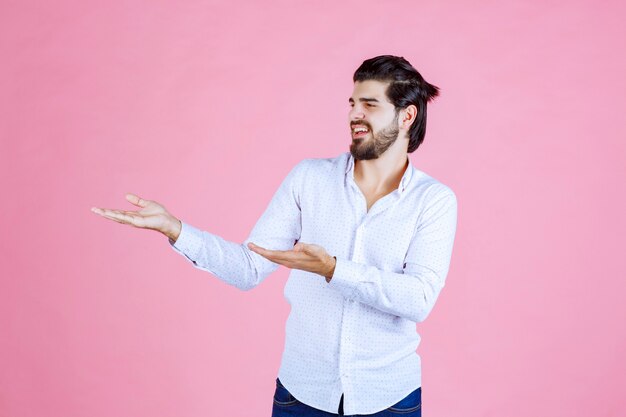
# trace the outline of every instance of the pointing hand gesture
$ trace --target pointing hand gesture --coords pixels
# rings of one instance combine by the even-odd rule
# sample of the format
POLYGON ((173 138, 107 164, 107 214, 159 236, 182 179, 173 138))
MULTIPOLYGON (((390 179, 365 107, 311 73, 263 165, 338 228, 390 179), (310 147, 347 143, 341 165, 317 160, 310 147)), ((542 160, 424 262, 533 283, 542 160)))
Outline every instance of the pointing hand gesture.
POLYGON ((181 222, 167 211, 164 206, 154 201, 149 200, 145 200, 134 194, 129 193, 125 196, 128 201, 141 209, 137 211, 129 211, 108 209, 92 207, 91 211, 106 218, 123 224, 127 224, 135 227, 155 230, 160 232, 167 236, 174 241, 178 238, 182 226, 181 222))

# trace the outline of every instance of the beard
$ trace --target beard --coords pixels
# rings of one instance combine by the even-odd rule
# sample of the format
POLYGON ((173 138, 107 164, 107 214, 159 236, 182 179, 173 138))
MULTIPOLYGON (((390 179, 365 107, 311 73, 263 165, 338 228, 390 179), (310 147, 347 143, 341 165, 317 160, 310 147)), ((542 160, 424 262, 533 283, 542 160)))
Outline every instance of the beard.
POLYGON ((353 140, 350 146, 350 152, 355 160, 367 160, 376 159, 386 151, 397 140, 399 133, 399 129, 397 125, 398 117, 398 113, 393 121, 379 132, 374 134, 368 124, 367 126, 373 136, 371 139, 364 138, 353 140))

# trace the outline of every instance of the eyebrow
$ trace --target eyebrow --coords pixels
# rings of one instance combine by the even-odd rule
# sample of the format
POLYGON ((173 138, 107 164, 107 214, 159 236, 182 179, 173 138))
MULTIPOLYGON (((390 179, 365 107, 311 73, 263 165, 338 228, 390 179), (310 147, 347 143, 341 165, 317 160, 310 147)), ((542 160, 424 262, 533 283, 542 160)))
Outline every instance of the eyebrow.
MULTIPOLYGON (((378 103, 380 101, 374 98, 359 98, 359 101, 362 102, 374 102, 378 103)), ((350 97, 348 101, 350 103, 354 103, 354 100, 350 97)))

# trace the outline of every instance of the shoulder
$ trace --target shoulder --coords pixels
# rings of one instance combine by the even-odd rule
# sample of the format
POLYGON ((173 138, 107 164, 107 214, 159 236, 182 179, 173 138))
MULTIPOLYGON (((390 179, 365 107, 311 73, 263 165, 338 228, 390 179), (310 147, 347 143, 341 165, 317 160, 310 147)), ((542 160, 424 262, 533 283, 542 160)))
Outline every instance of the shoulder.
POLYGON ((317 176, 323 176, 336 174, 338 172, 345 171, 348 161, 347 152, 336 157, 324 158, 307 158, 302 160, 295 165, 292 170, 296 176, 306 176, 310 174, 314 174, 317 176))
POLYGON ((457 198, 456 194, 450 186, 444 183, 424 172, 416 169, 417 179, 416 190, 421 196, 420 200, 427 206, 430 206, 436 204, 457 205, 457 198))
POLYGON ((298 164, 301 164, 312 167, 314 169, 326 169, 339 168, 343 167, 345 169, 348 159, 349 153, 347 152, 339 155, 335 157, 319 158, 308 158, 303 160, 298 164))
POLYGON ((416 231, 424 230, 433 227, 437 230, 444 225, 455 225, 457 216, 457 200, 456 195, 452 188, 446 184, 421 171, 419 171, 416 194, 417 200, 416 206, 418 212, 416 226, 416 231))
POLYGON ((338 157, 332 158, 307 158, 301 160, 293 166, 283 181, 282 187, 291 189, 294 195, 300 196, 304 194, 305 190, 307 195, 313 195, 316 190, 326 190, 335 182, 340 172, 345 172, 345 167, 346 159, 342 154, 338 157))

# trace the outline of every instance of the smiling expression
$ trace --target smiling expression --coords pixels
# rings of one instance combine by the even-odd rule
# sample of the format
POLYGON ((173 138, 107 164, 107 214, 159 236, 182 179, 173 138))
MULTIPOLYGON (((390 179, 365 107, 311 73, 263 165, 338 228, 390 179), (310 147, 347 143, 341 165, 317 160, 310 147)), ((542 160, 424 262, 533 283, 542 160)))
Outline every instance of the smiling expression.
POLYGON ((352 140, 350 147, 350 151, 354 158, 358 160, 376 159, 381 155, 397 140, 399 134, 398 115, 394 106, 386 97, 385 92, 389 83, 372 80, 355 82, 353 93, 349 100, 350 107, 349 116, 349 123, 352 140))

